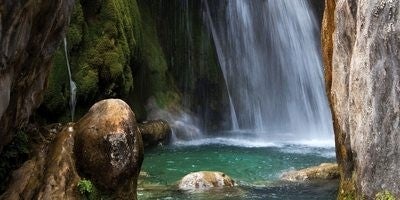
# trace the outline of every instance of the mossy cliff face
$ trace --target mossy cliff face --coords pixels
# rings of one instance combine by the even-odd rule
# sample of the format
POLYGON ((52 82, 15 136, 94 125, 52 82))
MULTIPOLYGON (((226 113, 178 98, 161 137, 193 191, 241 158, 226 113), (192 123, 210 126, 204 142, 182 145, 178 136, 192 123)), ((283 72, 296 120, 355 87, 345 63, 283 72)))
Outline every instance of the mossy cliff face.
POLYGON ((10 143, 16 129, 24 125, 27 121, 33 110, 41 103, 43 94, 46 87, 52 57, 65 33, 68 19, 72 11, 74 0, 1 0, 0 5, 0 104, 0 154, 4 145, 10 143))
POLYGON ((224 124, 224 119, 229 118, 224 114, 229 113, 226 97, 227 99, 226 89, 212 38, 204 22, 203 15, 202 1, 178 0, 171 0, 153 1, 151 2, 142 0, 138 2, 140 7, 146 7, 149 12, 150 16, 145 18, 150 18, 154 19, 158 37, 168 65, 168 73, 173 79, 177 89, 181 95, 180 105, 185 108, 190 110, 198 117, 202 119, 199 125, 206 130, 219 128, 229 124, 224 124))
MULTIPOLYGON (((114 1, 110 0, 87 2, 82 0, 76 3, 67 37, 68 41, 68 47, 73 76, 78 88, 78 95, 77 116, 87 110, 88 106, 100 99, 117 97, 126 100, 133 108, 139 120, 145 120, 147 116, 145 107, 151 97, 155 99, 158 107, 162 109, 173 110, 179 107, 183 107, 193 112, 202 119, 206 119, 204 126, 215 128, 224 118, 222 113, 226 113, 227 107, 222 99, 226 97, 223 79, 219 66, 211 37, 203 23, 201 7, 201 1, 182 1, 178 0, 168 1, 120 0, 114 1)), ((53 121, 69 121, 69 81, 64 52, 61 46, 54 60, 54 67, 51 73, 48 91, 43 105, 40 110, 42 116, 53 121)))
POLYGON ((153 12, 157 13, 158 12, 151 9, 151 4, 155 2, 144 2, 138 1, 139 10, 142 18, 141 22, 142 26, 141 32, 142 38, 140 45, 140 50, 136 57, 135 63, 137 67, 134 71, 134 76, 135 90, 133 94, 134 108, 135 112, 139 114, 138 119, 143 121, 146 117, 146 113, 145 106, 150 98, 154 97, 159 108, 166 109, 172 106, 178 105, 180 100, 180 95, 175 85, 175 81, 168 72, 169 67, 167 61, 166 56, 162 48, 160 39, 158 35, 160 31, 171 31, 169 30, 159 30, 156 24, 156 20, 152 13, 153 12))
POLYGON ((323 27, 323 41, 328 93, 330 98, 333 113, 338 161, 341 173, 341 185, 339 193, 339 199, 353 198, 362 199, 373 199, 379 192, 386 191, 400 198, 400 188, 398 180, 400 179, 400 151, 398 147, 400 140, 400 90, 399 86, 400 74, 399 68, 400 64, 399 50, 400 44, 400 3, 392 0, 370 1, 363 2, 352 0, 327 0, 323 27))
MULTIPOLYGON (((77 110, 81 112, 88 109, 88 105, 90 105, 97 100, 112 97, 127 97, 129 93, 133 91, 132 64, 139 45, 138 42, 141 38, 140 31, 140 16, 136 1, 125 0, 107 1, 77 1, 74 10, 69 31, 67 35, 69 55, 73 74, 73 78, 78 86, 78 90, 77 97, 79 102, 77 110)), ((68 74, 63 47, 62 45, 58 51, 54 60, 54 67, 51 73, 48 90, 41 110, 56 117, 52 120, 60 120, 59 117, 65 116, 68 110, 69 86, 68 74)))
MULTIPOLYGON (((146 118, 145 105, 150 97, 154 97, 157 101, 159 107, 163 108, 173 105, 179 104, 180 95, 175 85, 173 77, 168 72, 169 67, 158 34, 158 28, 149 3, 144 3, 139 6, 136 0, 106 0, 102 1, 81 1, 76 3, 69 31, 67 36, 69 53, 73 76, 78 88, 78 97, 77 113, 78 117, 87 110, 89 105, 100 99, 117 97, 126 100, 134 109, 141 121, 146 118)), ((55 65, 51 74, 48 91, 41 112, 43 116, 50 114, 55 121, 65 121, 69 119, 68 111, 69 87, 68 73, 63 49, 61 45, 54 60, 55 65)))

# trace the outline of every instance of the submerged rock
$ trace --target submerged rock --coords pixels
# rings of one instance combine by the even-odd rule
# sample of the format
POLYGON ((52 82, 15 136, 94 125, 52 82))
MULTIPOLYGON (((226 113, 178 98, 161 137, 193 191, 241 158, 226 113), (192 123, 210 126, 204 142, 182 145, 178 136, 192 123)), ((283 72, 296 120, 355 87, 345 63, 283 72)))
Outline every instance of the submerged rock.
POLYGON ((216 187, 233 187, 235 184, 234 180, 225 174, 221 172, 203 171, 199 172, 197 172, 191 173, 182 178, 178 185, 179 189, 184 190, 204 190, 216 187))
POLYGON ((141 133, 143 141, 145 147, 167 142, 170 137, 171 133, 171 129, 167 121, 161 120, 151 120, 153 121, 148 121, 141 123, 138 125, 140 133, 141 133))
POLYGON ((92 106, 88 113, 75 124, 76 138, 75 150, 78 166, 81 171, 97 184, 109 190, 118 192, 120 198, 136 198, 136 186, 143 158, 143 147, 141 135, 139 133, 134 113, 126 103, 118 99, 111 99, 101 101, 92 106))
POLYGON ((334 163, 323 163, 322 165, 307 168, 295 171, 292 171, 284 173, 281 177, 282 180, 289 181, 299 181, 320 180, 328 180, 340 178, 339 177, 338 165, 334 163))

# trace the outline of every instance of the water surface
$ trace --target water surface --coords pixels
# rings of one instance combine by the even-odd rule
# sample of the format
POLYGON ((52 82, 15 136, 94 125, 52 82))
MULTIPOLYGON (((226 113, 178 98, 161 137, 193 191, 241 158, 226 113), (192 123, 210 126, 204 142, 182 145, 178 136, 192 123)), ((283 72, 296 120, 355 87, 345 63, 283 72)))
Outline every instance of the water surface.
POLYGON ((302 184, 287 183, 279 181, 280 175, 286 171, 318 165, 325 162, 335 162, 334 153, 334 148, 331 146, 313 146, 298 144, 291 144, 275 143, 263 144, 257 143, 255 144, 243 142, 241 146, 238 146, 239 142, 235 143, 233 139, 213 138, 200 141, 166 146, 161 146, 151 149, 146 149, 144 162, 142 168, 149 176, 140 179, 138 194, 138 199, 336 199, 337 181, 325 181, 302 184), (188 173, 198 171, 220 171, 225 173, 235 180, 237 184, 236 188, 215 189, 202 193, 194 193, 179 191, 176 186, 177 182, 188 173), (228 141, 232 142, 227 144, 228 141))

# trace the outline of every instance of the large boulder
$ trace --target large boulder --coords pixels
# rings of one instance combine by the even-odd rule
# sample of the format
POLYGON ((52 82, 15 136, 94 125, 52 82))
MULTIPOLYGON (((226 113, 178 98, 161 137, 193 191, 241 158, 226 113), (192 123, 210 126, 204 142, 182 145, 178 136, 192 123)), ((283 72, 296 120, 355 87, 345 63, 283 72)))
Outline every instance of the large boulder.
POLYGON ((328 93, 332 109, 336 139, 337 155, 341 178, 339 198, 372 199, 380 192, 387 191, 400 198, 400 147, 400 50, 400 2, 393 0, 372 0, 368 1, 346 0, 327 0, 323 30, 324 39, 323 41, 328 93))
POLYGON ((295 171, 290 171, 283 174, 282 173, 281 179, 285 181, 303 181, 324 180, 331 180, 339 178, 339 176, 338 165, 334 163, 322 163, 321 165, 307 168, 295 171))
POLYGON ((139 133, 134 113, 126 103, 121 100, 115 99, 107 99, 99 102, 92 106, 87 114, 75 124, 75 136, 75 152, 78 166, 81 171, 98 185, 106 189, 117 193, 118 198, 136 199, 136 184, 143 158, 143 147, 141 135, 139 133))
POLYGON ((234 180, 232 179, 224 173, 220 172, 204 171, 200 171, 202 172, 194 172, 187 175, 180 180, 178 187, 182 190, 206 190, 211 188, 220 187, 233 187, 235 184, 234 180))
POLYGON ((40 105, 46 86, 51 64, 52 57, 65 33, 72 10, 74 4, 74 0, 1 0, 0 5, 0 107, 0 154, 4 145, 10 142, 16 129, 27 123, 29 117, 34 109, 40 105))

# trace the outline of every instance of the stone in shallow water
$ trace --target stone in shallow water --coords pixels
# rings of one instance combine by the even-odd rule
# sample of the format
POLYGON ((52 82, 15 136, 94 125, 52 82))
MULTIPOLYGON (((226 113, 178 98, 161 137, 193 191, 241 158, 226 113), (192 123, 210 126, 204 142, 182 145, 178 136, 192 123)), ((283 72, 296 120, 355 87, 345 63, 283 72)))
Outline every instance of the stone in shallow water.
POLYGON ((322 163, 321 165, 295 171, 292 171, 284 173, 281 177, 282 180, 289 181, 299 181, 318 180, 328 180, 340 178, 339 177, 338 165, 334 163, 322 163))
POLYGON ((191 173, 182 178, 180 182, 179 183, 179 189, 184 190, 204 190, 216 187, 233 187, 235 183, 235 181, 225 174, 221 172, 203 171, 199 172, 197 172, 191 173))

